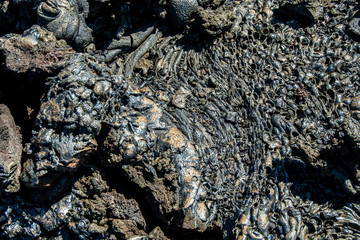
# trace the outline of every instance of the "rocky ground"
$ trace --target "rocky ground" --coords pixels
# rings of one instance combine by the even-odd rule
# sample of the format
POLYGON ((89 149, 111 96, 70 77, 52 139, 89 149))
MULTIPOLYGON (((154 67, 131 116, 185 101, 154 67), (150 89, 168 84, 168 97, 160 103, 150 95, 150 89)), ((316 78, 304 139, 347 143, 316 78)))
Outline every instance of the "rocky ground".
POLYGON ((358 1, 312 0, 289 1, 179 0, 138 0, 134 1, 92 0, 0 0, 0 71, 1 75, 0 96, 0 235, 2 239, 284 239, 355 239, 360 237, 360 167, 359 163, 360 143, 360 94, 359 90, 360 54, 360 13, 358 1))

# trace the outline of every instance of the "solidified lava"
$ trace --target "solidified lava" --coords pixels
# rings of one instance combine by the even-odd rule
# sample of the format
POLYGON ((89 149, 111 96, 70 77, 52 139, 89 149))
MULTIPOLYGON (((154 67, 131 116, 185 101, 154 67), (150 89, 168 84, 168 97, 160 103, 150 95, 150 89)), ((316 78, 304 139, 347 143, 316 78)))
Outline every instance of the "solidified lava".
POLYGON ((309 0, 240 1, 228 0, 88 0, 1 0, 0 5, 0 70, 2 78, 0 88, 0 229, 1 239, 275 239, 335 239, 360 238, 360 134, 360 88, 359 1, 309 0))

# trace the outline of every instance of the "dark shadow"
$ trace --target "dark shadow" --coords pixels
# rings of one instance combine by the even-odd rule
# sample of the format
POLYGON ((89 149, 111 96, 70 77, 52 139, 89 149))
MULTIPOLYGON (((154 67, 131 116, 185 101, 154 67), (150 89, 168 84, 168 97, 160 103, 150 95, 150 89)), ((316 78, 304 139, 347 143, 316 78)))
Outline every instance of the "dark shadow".
MULTIPOLYGON (((119 40, 119 36, 128 37, 133 34, 135 35, 143 29, 152 25, 157 29, 162 32, 163 37, 181 35, 177 44, 185 49, 187 48, 196 49, 207 45, 212 42, 211 37, 204 35, 199 27, 200 23, 195 21, 193 23, 189 23, 187 27, 179 28, 174 27, 170 22, 169 17, 160 17, 165 9, 159 3, 152 1, 136 0, 128 2, 123 0, 117 1, 109 1, 109 4, 104 4, 103 2, 94 0, 89 0, 91 11, 86 21, 87 25, 92 29, 92 34, 94 38, 94 42, 97 50, 106 50, 110 43, 114 40, 119 40)), ((133 47, 122 47, 125 52, 130 52, 137 48, 137 46, 133 47)))
POLYGON ((360 7, 358 7, 357 12, 353 17, 353 18, 349 20, 349 21, 347 29, 345 29, 345 32, 351 39, 355 41, 360 42, 360 7))
POLYGON ((6 68, 5 59, 0 59, 1 66, 0 67, 1 80, 0 89, 0 103, 8 106, 15 121, 15 122, 20 128, 22 136, 22 144, 30 142, 32 128, 40 107, 41 99, 46 92, 46 79, 51 76, 56 75, 59 71, 47 72, 37 69, 32 70, 22 73, 14 72, 6 68))
MULTIPOLYGON (((96 161, 94 154, 86 159, 86 161, 77 169, 73 172, 51 172, 50 169, 45 178, 49 178, 51 183, 49 186, 41 187, 27 187, 22 181, 20 190, 18 194, 26 203, 32 206, 37 206, 40 208, 48 208, 65 197, 70 194, 73 188, 76 181, 82 177, 91 175, 93 168, 98 168, 90 164, 96 161)), ((44 177, 42 180, 46 181, 44 177)))
MULTIPOLYGON (((360 42, 360 35, 358 35, 353 32, 349 30, 346 30, 345 33, 346 34, 350 37, 349 38, 353 40, 353 41, 360 42)), ((360 25, 360 22, 359 23, 360 25)))
POLYGON ((17 33, 22 34, 25 30, 30 28, 32 25, 36 24, 37 16, 36 8, 35 3, 37 1, 23 1, 15 0, 13 1, 8 1, 8 5, 6 5, 6 1, 1 1, 2 8, 0 11, 0 37, 10 33, 17 33))
MULTIPOLYGON (((87 176, 91 176, 94 167, 86 163, 80 167, 75 173, 48 173, 54 180, 50 186, 38 188, 31 188, 27 187, 22 183, 20 190, 16 196, 21 198, 22 206, 18 208, 30 216, 36 216, 40 217, 43 213, 42 221, 38 222, 35 217, 31 217, 32 220, 40 225, 47 237, 51 238, 59 235, 60 231, 64 239, 73 239, 77 238, 62 220, 59 221, 58 216, 44 214, 48 211, 57 203, 65 197, 70 195, 76 181, 82 177, 87 176), (49 230, 44 227, 44 222, 46 222, 45 225, 54 230, 49 230)), ((91 157, 88 161, 92 162, 91 157)))
POLYGON ((308 9, 305 4, 287 4, 283 6, 282 6, 277 9, 276 9, 272 12, 274 13, 272 21, 274 23, 278 22, 282 22, 290 27, 294 29, 309 27, 311 27, 315 22, 315 20, 313 16, 308 9))
MULTIPOLYGON (((75 176, 67 173, 68 174, 62 174, 61 176, 55 177, 55 181, 51 185, 47 187, 35 188, 29 188, 22 185, 19 194, 25 202, 32 204, 41 208, 49 207, 53 204, 59 201, 70 193, 76 179, 75 176)), ((50 175, 55 176, 51 172, 50 175)))
POLYGON ((324 149, 314 149, 309 146, 293 146, 292 151, 292 157, 281 159, 277 159, 274 164, 274 169, 271 173, 271 176, 276 178, 280 181, 291 183, 291 190, 293 194, 298 196, 305 200, 310 200, 319 204, 330 203, 336 208, 341 207, 349 203, 358 201, 359 194, 353 194, 344 187, 344 179, 349 179, 354 184, 356 180, 354 174, 356 160, 356 156, 349 146, 347 142, 341 140, 337 145, 324 149))
POLYGON ((145 26, 147 26, 159 20, 155 18, 156 4, 150 4, 150 1, 135 0, 127 2, 123 0, 115 1, 110 1, 106 5, 102 1, 90 0, 89 3, 91 11, 86 21, 87 25, 92 29, 92 34, 94 38, 94 42, 97 50, 105 50, 113 39, 119 39, 119 36, 129 36, 145 26))

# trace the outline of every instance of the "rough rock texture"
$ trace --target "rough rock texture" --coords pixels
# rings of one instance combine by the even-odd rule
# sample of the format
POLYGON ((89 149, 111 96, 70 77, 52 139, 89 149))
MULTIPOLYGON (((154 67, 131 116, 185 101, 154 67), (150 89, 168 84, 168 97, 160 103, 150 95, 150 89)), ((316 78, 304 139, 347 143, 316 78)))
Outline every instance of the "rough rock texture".
POLYGON ((39 71, 50 72, 59 66, 56 65, 63 56, 73 51, 66 43, 65 41, 57 41, 54 34, 36 25, 35 24, 32 28, 27 30, 21 35, 16 34, 10 35, 0 38, 0 52, 4 62, 6 69, 18 73, 22 73, 31 71, 34 72, 39 71))
POLYGON ((20 187, 19 177, 21 172, 22 141, 22 137, 20 133, 20 129, 15 123, 10 111, 6 105, 0 104, 0 131, 1 135, 0 148, 0 172, 1 186, 3 191, 10 192, 17 192, 20 187))
MULTIPOLYGON (((32 186, 40 185, 44 186, 48 185, 64 172, 73 172, 87 159, 89 155, 95 151, 97 147, 97 143, 95 137, 100 131, 102 117, 102 113, 105 109, 107 98, 111 92, 111 85, 115 83, 96 75, 90 67, 94 64, 91 59, 85 59, 85 57, 80 55, 71 55, 67 61, 69 65, 58 75, 58 79, 48 82, 49 90, 40 107, 33 131, 32 145, 29 147, 30 159, 24 164, 23 181, 32 186), (68 130, 65 131, 58 131, 59 128, 68 130), (56 94, 60 90, 62 94, 56 94)), ((103 75, 110 74, 104 71, 103 75)))
POLYGON ((59 39, 64 39, 74 46, 79 49, 83 48, 91 42, 92 38, 91 31, 86 24, 85 20, 89 13, 89 3, 85 0, 49 0, 47 1, 41 2, 37 10, 38 16, 38 20, 39 24, 54 33, 55 37, 59 39))
POLYGON ((197 0, 170 0, 168 6, 168 13, 170 16, 170 20, 174 27, 178 28, 185 27, 189 22, 194 12, 197 10, 198 4, 197 0))
POLYGON ((355 34, 355 35, 360 36, 360 12, 357 12, 353 17, 349 23, 348 26, 350 31, 355 34))
POLYGON ((215 9, 215 10, 207 8, 208 9, 199 8, 196 13, 196 20, 195 25, 199 28, 201 32, 207 36, 218 36, 224 32, 228 31, 233 26, 233 22, 236 18, 236 14, 234 13, 233 8, 220 7, 215 9))
MULTIPOLYGON (((47 16, 48 22, 64 18, 60 25, 76 21, 69 27, 51 29, 56 34, 57 29, 63 34, 58 41, 47 31, 36 25, 23 35, 9 34, 2 37, 3 46, 0 72, 16 82, 0 81, 0 100, 7 103, 17 124, 21 125, 24 146, 20 190, 12 193, 3 192, 0 201, 0 237, 4 239, 306 239, 344 239, 360 237, 360 176, 358 152, 360 120, 359 64, 360 48, 351 23, 358 12, 358 1, 206 1, 190 2, 192 7, 177 5, 179 12, 171 13, 173 1, 147 0, 121 1, 107 0, 73 1, 47 1, 40 2, 11 1, 16 4, 27 2, 47 16), (42 35, 48 38, 49 52, 61 50, 62 56, 44 66, 46 43, 42 35), (84 48, 76 43, 88 43, 79 27, 93 33, 93 43, 84 48), (181 18, 182 27, 176 28, 170 23, 173 16, 181 18), (19 96, 26 92, 32 107, 20 100, 19 96), (77 51, 69 51, 64 41, 75 46, 77 51), (88 16, 86 24, 76 20, 88 16), (41 53, 35 60, 30 53, 41 53), (40 84, 35 87, 28 83, 33 81, 40 84), (24 63, 14 61, 23 56, 24 63)), ((17 15, 8 22, 14 23, 22 14, 4 11, 1 13, 17 15)))

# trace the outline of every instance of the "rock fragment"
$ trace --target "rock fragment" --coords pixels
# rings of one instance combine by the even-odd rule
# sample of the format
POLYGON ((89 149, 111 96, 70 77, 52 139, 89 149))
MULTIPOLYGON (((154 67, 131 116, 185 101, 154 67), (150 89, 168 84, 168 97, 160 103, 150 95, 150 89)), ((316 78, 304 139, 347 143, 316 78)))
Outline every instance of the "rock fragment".
POLYGON ((82 49, 88 45, 92 41, 91 31, 86 24, 85 20, 89 13, 89 5, 87 0, 48 0, 40 3, 40 4, 37 10, 38 15, 38 19, 39 24, 54 33, 55 37, 59 39, 64 39, 78 49, 82 49))
POLYGON ((20 133, 20 129, 15 123, 10 111, 6 105, 0 104, 0 164, 0 174, 1 186, 4 191, 9 192, 16 192, 20 189, 20 185, 19 178, 21 171, 22 142, 22 137, 20 133))
POLYGON ((189 23, 190 20, 193 14, 196 10, 198 6, 198 4, 197 0, 171 0, 168 4, 168 13, 170 16, 170 20, 173 26, 177 28, 181 28, 185 27, 187 23, 189 23))
POLYGON ((195 22, 194 24, 196 29, 199 29, 201 33, 208 37, 215 37, 229 30, 233 24, 235 17, 235 15, 232 8, 227 9, 227 8, 222 7, 214 10, 210 8, 199 8, 195 14, 195 22))
POLYGON ((358 157, 360 154, 360 125, 358 121, 354 119, 349 117, 350 118, 346 118, 344 124, 343 128, 347 138, 348 139, 357 155, 358 157))
POLYGON ((179 108, 185 108, 186 104, 187 97, 192 93, 188 90, 182 87, 180 87, 176 92, 172 99, 172 104, 179 108))
POLYGON ((50 73, 61 66, 60 62, 61 58, 73 51, 71 47, 67 45, 65 41, 58 41, 52 33, 37 25, 34 25, 23 33, 23 35, 16 34, 0 37, 0 54, 4 61, 6 70, 17 73, 36 72, 34 71, 50 73))
POLYGON ((355 13, 353 17, 348 24, 349 30, 358 37, 360 37, 360 12, 356 12, 358 13, 355 13))

